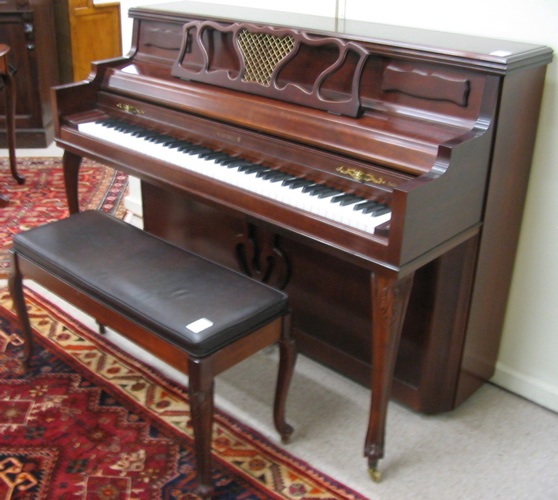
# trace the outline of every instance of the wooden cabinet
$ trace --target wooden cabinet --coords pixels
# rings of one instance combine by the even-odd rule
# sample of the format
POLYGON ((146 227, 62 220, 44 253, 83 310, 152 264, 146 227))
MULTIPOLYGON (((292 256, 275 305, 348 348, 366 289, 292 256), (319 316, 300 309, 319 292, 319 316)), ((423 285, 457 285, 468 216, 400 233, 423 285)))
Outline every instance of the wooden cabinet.
MULTIPOLYGON (((16 103, 16 147, 21 148, 39 148, 49 146, 54 136, 50 90, 53 85, 85 79, 90 72, 91 62, 121 55, 121 41, 119 3, 93 5, 93 0, 0 0, 0 43, 10 46, 8 62, 15 69, 16 103)), ((0 98, 0 147, 7 147, 7 140, 4 104, 0 98)))
MULTIPOLYGON (((58 67, 56 41, 54 34, 54 18, 52 0, 0 0, 0 42, 9 45, 11 49, 8 58, 9 64, 15 69, 16 105, 15 121, 16 125, 16 147, 45 147, 53 140, 53 126, 50 93, 50 87, 58 83, 58 67)), ((0 147, 7 147, 4 104, 0 102, 0 147)))
POLYGON ((119 3, 94 4, 92 0, 54 0, 56 21, 56 33, 58 40, 58 52, 60 63, 60 77, 62 82, 78 81, 86 78, 91 70, 91 62, 117 57, 122 54, 120 15, 119 3))

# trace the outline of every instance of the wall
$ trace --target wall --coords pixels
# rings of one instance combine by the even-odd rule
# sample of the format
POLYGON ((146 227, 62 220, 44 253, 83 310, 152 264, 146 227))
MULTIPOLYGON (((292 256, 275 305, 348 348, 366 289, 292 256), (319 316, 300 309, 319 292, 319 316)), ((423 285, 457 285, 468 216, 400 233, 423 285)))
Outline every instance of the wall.
MULTIPOLYGON (((558 110, 556 106, 558 73, 557 63, 553 62, 548 69, 533 165, 520 241, 497 369, 493 382, 548 408, 558 411, 558 193, 558 110)), ((543 44, 558 50, 558 4, 555 0, 470 0, 459 7, 446 0, 393 0, 386 2, 367 0, 285 0, 278 5, 260 0, 220 0, 222 4, 233 4, 319 15, 329 15, 369 21, 543 44)), ((157 3, 152 0, 122 0, 124 46, 131 40, 131 25, 127 20, 127 9, 133 5, 157 3)))

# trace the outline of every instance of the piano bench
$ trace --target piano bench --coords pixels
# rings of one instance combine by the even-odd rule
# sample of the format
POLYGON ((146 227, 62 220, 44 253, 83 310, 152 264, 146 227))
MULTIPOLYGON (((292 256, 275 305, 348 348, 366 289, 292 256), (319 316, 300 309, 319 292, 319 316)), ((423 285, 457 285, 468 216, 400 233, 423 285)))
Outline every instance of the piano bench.
POLYGON ((290 334, 290 316, 286 294, 280 291, 172 245, 133 226, 97 211, 88 211, 21 233, 14 238, 10 279, 10 290, 26 341, 24 359, 27 364, 32 348, 32 333, 25 303, 22 278, 32 279, 95 318, 102 325, 106 325, 189 376, 189 391, 197 468, 197 494, 206 497, 212 495, 211 466, 211 449, 214 385, 215 376, 272 343, 279 343, 280 359, 274 406, 274 423, 283 441, 287 441, 294 430, 285 421, 286 398, 293 372, 296 354, 290 334))

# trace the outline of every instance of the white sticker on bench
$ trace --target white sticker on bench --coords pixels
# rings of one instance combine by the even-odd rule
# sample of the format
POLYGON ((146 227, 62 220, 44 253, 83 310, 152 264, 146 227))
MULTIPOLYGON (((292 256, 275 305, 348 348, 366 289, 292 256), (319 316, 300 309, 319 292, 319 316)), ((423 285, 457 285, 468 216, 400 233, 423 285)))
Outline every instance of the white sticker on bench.
POLYGON ((198 333, 210 327, 214 324, 213 322, 206 318, 201 318, 187 325, 186 324, 186 328, 195 333, 198 333))

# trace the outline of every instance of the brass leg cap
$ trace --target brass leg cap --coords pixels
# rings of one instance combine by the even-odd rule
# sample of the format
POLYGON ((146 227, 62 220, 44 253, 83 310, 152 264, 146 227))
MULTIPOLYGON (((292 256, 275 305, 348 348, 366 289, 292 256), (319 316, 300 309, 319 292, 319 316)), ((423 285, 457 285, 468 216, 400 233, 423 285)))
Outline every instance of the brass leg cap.
POLYGON ((371 467, 368 469, 370 477, 371 478, 373 482, 378 483, 382 480, 382 474, 378 469, 374 467, 371 467))

